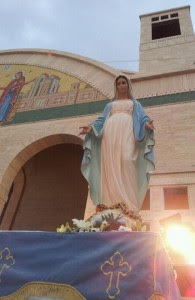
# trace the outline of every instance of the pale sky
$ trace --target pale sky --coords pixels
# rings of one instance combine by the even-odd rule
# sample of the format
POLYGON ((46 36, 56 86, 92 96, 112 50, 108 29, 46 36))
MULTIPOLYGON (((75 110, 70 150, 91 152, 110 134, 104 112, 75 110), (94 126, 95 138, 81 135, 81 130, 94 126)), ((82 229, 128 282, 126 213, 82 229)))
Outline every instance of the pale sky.
POLYGON ((87 57, 103 62, 115 68, 130 70, 137 70, 138 66, 139 53, 140 23, 139 15, 156 11, 188 5, 191 5, 191 17, 194 24, 195 18, 195 0, 92 0, 7 0, 1 1, 0 14, 0 50, 8 49, 29 48, 41 48, 59 50, 81 55, 87 57))

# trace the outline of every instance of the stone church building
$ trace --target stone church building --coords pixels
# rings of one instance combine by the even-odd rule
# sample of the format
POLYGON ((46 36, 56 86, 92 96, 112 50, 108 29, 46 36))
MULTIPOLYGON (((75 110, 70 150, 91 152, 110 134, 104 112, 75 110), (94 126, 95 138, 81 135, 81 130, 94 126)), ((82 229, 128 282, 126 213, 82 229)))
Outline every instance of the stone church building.
POLYGON ((183 222, 195 227, 195 54, 195 38, 191 19, 189 6, 177 8, 141 15, 140 59, 139 72, 134 72, 117 70, 97 61, 80 56, 64 52, 41 49, 21 49, 0 51, 0 106, 1 111, 0 118, 0 229, 13 230, 54 230, 61 224, 74 218, 81 219, 90 215, 94 212, 94 208, 88 196, 88 186, 80 171, 80 166, 83 153, 82 146, 82 138, 78 135, 80 126, 88 124, 97 118, 106 104, 113 96, 113 83, 116 76, 123 73, 131 79, 135 98, 141 102, 147 114, 154 120, 156 140, 155 153, 156 168, 151 177, 149 188, 141 212, 142 216, 150 231, 160 231, 160 221, 179 213, 183 222), (10 104, 3 109, 6 103, 10 104))

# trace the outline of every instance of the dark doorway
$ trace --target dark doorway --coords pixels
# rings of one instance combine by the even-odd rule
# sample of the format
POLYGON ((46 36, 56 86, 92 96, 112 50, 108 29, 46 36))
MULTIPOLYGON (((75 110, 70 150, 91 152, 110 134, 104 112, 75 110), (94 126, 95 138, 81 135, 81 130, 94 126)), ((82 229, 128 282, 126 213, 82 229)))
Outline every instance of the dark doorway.
MULTIPOLYGON (((80 168, 83 152, 81 145, 71 144, 60 144, 48 148, 40 152, 30 159, 23 167, 24 178, 22 192, 19 199, 13 199, 18 202, 13 219, 8 229, 15 230, 44 230, 55 231, 57 227, 66 222, 70 222, 74 218, 83 219, 85 209, 88 190, 87 183, 81 173, 80 168)), ((18 187, 14 184, 14 190, 18 187)), ((6 209, 7 211, 9 208, 9 203, 6 209)), ((14 182, 17 182, 17 175, 14 182)))

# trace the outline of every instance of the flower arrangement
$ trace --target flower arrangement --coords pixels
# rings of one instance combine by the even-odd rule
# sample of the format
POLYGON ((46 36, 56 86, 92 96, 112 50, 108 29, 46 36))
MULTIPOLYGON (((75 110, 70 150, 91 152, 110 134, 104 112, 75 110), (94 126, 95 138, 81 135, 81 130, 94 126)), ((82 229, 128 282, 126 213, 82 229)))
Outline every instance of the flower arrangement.
POLYGON ((146 225, 143 225, 142 220, 138 219, 133 226, 127 219, 126 226, 122 226, 118 221, 121 217, 121 215, 114 217, 113 213, 110 213, 106 215, 102 215, 102 222, 97 226, 94 221, 87 220, 87 221, 75 219, 72 219, 73 224, 72 228, 67 221, 65 225, 62 224, 61 227, 57 228, 56 231, 61 233, 80 232, 94 232, 113 231, 117 231, 121 232, 128 231, 146 231, 146 225))

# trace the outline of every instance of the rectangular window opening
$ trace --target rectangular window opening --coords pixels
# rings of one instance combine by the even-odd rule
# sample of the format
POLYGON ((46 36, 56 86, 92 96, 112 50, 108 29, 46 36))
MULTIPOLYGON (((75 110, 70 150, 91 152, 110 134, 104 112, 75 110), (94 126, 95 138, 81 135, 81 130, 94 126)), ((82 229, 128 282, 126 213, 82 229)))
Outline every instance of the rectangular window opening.
POLYGON ((173 18, 178 17, 178 13, 174 13, 170 15, 172 19, 173 18))
POLYGON ((179 23, 179 19, 173 19, 169 20, 155 23, 152 23, 152 40, 160 39, 163 38, 170 37, 178 35, 181 35, 180 25, 179 23))
POLYGON ((168 187, 163 189, 164 191, 164 198, 165 210, 184 209, 189 209, 188 196, 187 191, 187 187, 176 187, 172 188, 168 187))
POLYGON ((152 22, 159 21, 159 17, 153 17, 151 20, 152 22))
POLYGON ((161 15, 161 20, 164 20, 169 18, 169 16, 167 15, 163 15, 162 17, 161 15))

